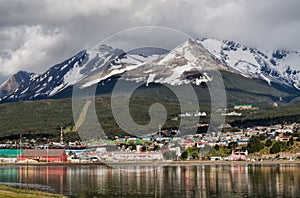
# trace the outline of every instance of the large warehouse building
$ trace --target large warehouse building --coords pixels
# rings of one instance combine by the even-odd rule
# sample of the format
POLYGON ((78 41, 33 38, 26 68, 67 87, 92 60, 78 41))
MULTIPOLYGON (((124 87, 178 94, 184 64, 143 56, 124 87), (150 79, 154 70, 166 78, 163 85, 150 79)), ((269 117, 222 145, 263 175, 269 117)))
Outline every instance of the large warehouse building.
POLYGON ((39 149, 41 150, 33 149, 26 149, 20 156, 19 154, 18 161, 34 160, 40 162, 66 162, 67 160, 67 156, 64 149, 39 149))

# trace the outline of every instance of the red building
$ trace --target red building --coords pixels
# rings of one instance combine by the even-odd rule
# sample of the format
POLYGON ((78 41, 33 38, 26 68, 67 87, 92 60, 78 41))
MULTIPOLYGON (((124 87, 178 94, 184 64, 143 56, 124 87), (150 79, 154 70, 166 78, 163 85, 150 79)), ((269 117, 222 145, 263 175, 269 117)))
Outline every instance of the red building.
POLYGON ((22 154, 18 156, 18 161, 31 160, 35 160, 41 162, 66 162, 67 160, 67 156, 64 149, 39 149, 41 150, 33 149, 26 149, 22 154))

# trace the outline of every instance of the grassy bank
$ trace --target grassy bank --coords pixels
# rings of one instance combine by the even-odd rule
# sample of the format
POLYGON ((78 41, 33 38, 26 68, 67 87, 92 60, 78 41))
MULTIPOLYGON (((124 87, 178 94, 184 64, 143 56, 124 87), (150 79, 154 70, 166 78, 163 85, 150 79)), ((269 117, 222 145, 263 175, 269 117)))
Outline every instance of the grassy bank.
POLYGON ((57 194, 55 194, 44 192, 33 190, 27 190, 15 188, 5 186, 1 185, 0 186, 0 198, 18 198, 22 197, 24 198, 28 197, 33 198, 47 198, 45 197, 57 198, 55 197, 60 198, 65 197, 65 196, 57 194))

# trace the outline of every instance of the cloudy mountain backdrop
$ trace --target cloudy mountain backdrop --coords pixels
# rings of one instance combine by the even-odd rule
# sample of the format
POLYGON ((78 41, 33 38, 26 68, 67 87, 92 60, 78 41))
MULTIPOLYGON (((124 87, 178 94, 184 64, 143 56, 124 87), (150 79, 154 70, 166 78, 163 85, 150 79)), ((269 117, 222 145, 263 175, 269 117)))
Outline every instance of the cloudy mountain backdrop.
POLYGON ((103 87, 98 89, 105 89, 103 83, 122 76, 121 80, 133 82, 144 82, 147 87, 149 83, 160 84, 168 84, 174 86, 180 86, 189 83, 200 86, 213 80, 207 71, 216 69, 222 71, 227 91, 239 89, 244 92, 246 91, 253 97, 259 97, 255 91, 258 87, 263 86, 260 94, 270 95, 270 101, 282 100, 282 102, 289 102, 296 97, 300 90, 300 53, 293 51, 285 51, 279 50, 265 51, 253 48, 232 41, 203 38, 205 39, 190 40, 190 39, 168 52, 160 49, 152 49, 147 51, 147 49, 138 49, 131 52, 126 52, 121 49, 115 49, 110 46, 104 45, 100 45, 90 51, 84 50, 60 63, 55 65, 45 72, 41 74, 37 74, 21 71, 13 75, 6 81, 0 85, 0 101, 5 102, 51 98, 60 97, 71 97, 71 92, 67 95, 61 93, 71 89, 75 83, 82 89, 98 84, 103 87), (230 87, 233 81, 234 87, 230 87), (247 86, 244 84, 247 80, 247 86))

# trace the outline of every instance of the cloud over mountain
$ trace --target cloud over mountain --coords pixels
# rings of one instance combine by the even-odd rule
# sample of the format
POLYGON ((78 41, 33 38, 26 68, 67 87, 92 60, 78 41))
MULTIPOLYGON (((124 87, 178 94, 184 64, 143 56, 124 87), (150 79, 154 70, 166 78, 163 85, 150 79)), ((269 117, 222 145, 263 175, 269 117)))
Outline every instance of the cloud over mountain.
POLYGON ((61 61, 84 48, 89 49, 108 36, 119 31, 137 26, 152 25, 164 26, 179 29, 195 38, 204 37, 233 40, 251 46, 264 49, 272 49, 281 48, 290 50, 300 51, 300 42, 298 38, 300 31, 300 2, 290 0, 286 1, 272 0, 262 1, 257 0, 251 1, 211 1, 207 0, 199 1, 173 1, 169 0, 144 2, 131 0, 120 1, 70 0, 61 1, 57 0, 44 0, 18 1, 2 0, 0 4, 0 73, 5 76, 11 75, 19 70, 25 70, 35 72, 44 72, 50 67, 52 63, 61 61))

